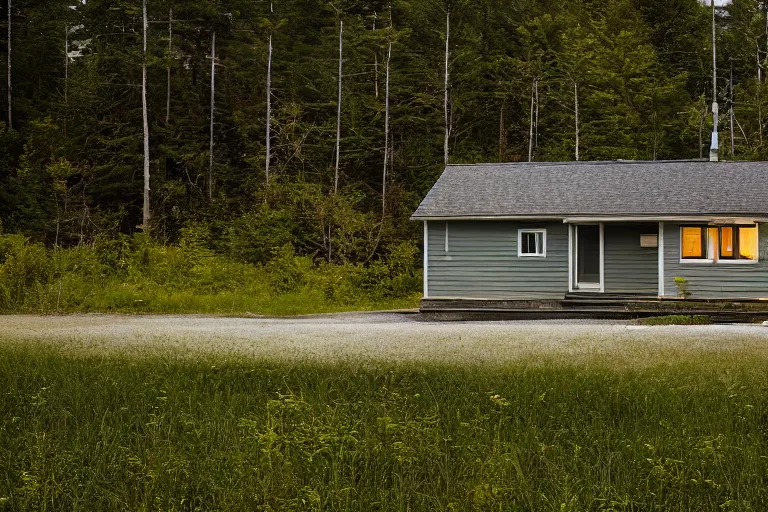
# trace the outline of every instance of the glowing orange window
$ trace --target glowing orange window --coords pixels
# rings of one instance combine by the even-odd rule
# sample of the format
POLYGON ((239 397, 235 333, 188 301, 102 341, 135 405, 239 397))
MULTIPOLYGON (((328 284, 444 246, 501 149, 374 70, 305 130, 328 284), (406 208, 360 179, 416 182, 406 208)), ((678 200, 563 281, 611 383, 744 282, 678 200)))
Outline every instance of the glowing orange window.
POLYGON ((703 227, 683 227, 681 231, 682 243, 681 251, 683 259, 703 259, 704 255, 705 239, 703 227))
POLYGON ((739 253, 740 259, 757 260, 758 254, 758 231, 757 227, 738 227, 739 253))
POLYGON ((733 258, 735 249, 734 248, 734 227, 722 227, 720 231, 721 235, 720 238, 720 258, 733 258))

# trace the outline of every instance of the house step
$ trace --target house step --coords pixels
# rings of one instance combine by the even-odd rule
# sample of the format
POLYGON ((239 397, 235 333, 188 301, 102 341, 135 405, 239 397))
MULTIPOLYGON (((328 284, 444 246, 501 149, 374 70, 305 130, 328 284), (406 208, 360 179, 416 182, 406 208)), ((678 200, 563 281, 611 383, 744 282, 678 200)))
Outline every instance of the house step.
POLYGON ((634 293, 610 293, 588 292, 570 292, 565 294, 564 298, 567 300, 589 300, 612 301, 656 300, 659 298, 654 294, 634 293))

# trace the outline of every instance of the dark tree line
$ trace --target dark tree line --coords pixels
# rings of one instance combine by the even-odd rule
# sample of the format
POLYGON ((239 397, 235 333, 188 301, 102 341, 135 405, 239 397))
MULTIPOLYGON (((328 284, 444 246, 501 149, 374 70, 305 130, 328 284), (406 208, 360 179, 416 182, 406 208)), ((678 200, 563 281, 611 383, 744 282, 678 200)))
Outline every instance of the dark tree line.
MULTIPOLYGON (((5 232, 19 232, 52 245, 71 245, 145 230, 160 243, 178 241, 182 229, 195 229, 209 246, 247 261, 266 262, 275 248, 291 243, 299 252, 334 261, 366 262, 417 232, 407 218, 442 170, 446 148, 451 162, 689 158, 707 154, 711 121, 711 10, 696 0, 365 0, 147 0, 145 53, 143 0, 13 0, 3 7, 2 20, 10 20, 9 37, 0 42, 3 55, 10 55, 10 84, 0 129, 0 219, 5 232), (144 97, 149 155, 149 207, 144 206, 144 97)), ((765 1, 737 0, 718 13, 721 156, 763 159, 768 153, 764 136, 767 107, 768 22, 765 1), (735 121, 731 150, 730 113, 735 121)))

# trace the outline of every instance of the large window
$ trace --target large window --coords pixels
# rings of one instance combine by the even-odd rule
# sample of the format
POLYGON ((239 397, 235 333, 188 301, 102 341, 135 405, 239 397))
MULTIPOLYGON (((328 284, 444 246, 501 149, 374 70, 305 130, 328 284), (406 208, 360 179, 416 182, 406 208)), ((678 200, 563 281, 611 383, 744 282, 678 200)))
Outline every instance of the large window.
POLYGON ((530 230, 520 229, 518 237, 518 256, 523 257, 546 257, 546 230, 530 230))
POLYGON ((685 226, 681 228, 681 260, 723 261, 758 261, 758 226, 737 226, 685 226))

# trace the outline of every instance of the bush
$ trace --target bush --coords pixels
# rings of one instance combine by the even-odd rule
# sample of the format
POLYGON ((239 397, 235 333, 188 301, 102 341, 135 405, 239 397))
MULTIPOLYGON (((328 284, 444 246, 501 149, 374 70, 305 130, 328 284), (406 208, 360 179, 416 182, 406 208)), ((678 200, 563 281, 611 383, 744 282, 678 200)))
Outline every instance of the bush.
POLYGON ((209 249, 210 231, 204 224, 184 228, 179 245, 157 245, 144 234, 114 239, 96 239, 93 245, 50 249, 17 235, 0 235, 0 312, 31 312, 44 313, 106 311, 114 312, 229 313, 262 312, 273 314, 290 314, 333 311, 341 309, 364 309, 415 306, 415 292, 420 284, 419 273, 407 263, 415 259, 415 250, 406 244, 395 246, 388 259, 376 261, 370 265, 313 263, 311 257, 297 255, 291 243, 281 246, 265 266, 241 262, 215 253, 209 249))
POLYGON ((668 316, 663 316, 647 318, 640 321, 641 324, 646 325, 658 326, 659 325, 707 325, 712 323, 710 317, 703 315, 666 315, 668 316))

